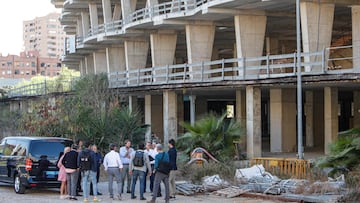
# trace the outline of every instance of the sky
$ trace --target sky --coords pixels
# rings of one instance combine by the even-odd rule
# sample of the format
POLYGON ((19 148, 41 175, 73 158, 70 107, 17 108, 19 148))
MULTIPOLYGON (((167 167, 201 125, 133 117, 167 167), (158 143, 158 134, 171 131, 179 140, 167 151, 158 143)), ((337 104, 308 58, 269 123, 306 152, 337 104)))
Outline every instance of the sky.
POLYGON ((55 8, 54 4, 51 4, 51 0, 1 0, 0 3, 0 53, 4 56, 10 54, 19 55, 20 52, 23 51, 23 21, 31 20, 37 17, 41 17, 46 15, 52 12, 60 12, 61 10, 55 8))

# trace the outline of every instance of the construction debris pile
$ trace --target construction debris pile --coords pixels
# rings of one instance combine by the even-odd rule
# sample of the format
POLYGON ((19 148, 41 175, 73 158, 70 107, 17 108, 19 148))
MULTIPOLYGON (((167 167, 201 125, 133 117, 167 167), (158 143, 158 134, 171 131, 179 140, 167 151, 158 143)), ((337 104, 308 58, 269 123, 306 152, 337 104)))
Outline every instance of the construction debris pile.
POLYGON ((212 192, 212 194, 228 198, 239 196, 252 197, 269 198, 281 201, 308 202, 336 202, 345 192, 345 180, 343 175, 336 179, 330 179, 327 181, 322 182, 318 181, 314 182, 303 179, 287 179, 283 180, 265 171, 264 167, 261 165, 254 165, 253 167, 241 169, 236 169, 235 178, 237 185, 231 185, 227 182, 223 180, 217 175, 206 177, 203 178, 203 185, 195 185, 183 182, 176 183, 178 192, 185 195, 191 195, 203 192, 212 192))

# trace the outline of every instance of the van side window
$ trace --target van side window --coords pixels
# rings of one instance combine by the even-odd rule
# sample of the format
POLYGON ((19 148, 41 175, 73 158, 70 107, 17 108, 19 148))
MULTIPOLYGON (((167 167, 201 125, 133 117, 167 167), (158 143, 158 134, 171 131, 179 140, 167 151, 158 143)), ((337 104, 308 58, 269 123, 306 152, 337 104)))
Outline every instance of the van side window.
POLYGON ((2 142, 0 144, 0 155, 3 155, 4 153, 5 143, 3 139, 2 142))
POLYGON ((8 141, 7 139, 5 145, 4 150, 4 155, 7 156, 25 156, 26 154, 26 148, 24 144, 20 141, 14 140, 9 139, 8 141))

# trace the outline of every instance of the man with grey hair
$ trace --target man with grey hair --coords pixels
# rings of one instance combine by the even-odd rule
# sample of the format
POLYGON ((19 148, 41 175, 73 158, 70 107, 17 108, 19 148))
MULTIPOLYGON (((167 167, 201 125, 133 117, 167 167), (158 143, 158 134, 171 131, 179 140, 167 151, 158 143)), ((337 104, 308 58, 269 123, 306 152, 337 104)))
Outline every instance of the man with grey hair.
POLYGON ((161 144, 157 144, 156 147, 158 153, 155 157, 155 162, 154 166, 155 170, 154 169, 155 176, 153 192, 152 200, 147 202, 148 203, 155 203, 158 192, 159 189, 160 191, 160 184, 162 180, 165 186, 165 203, 169 203, 169 198, 170 200, 169 193, 169 174, 167 173, 161 172, 157 169, 159 169, 159 163, 161 162, 165 162, 169 163, 169 158, 168 153, 164 152, 163 153, 163 148, 161 144))

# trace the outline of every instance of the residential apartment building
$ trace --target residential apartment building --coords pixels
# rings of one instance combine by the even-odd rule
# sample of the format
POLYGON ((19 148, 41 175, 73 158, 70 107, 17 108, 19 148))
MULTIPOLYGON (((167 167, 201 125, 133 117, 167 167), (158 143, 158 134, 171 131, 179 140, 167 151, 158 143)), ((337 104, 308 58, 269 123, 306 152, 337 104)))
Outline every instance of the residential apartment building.
POLYGON ((7 78, 18 79, 20 78, 29 79, 37 75, 41 75, 45 76, 53 77, 58 75, 60 71, 61 67, 61 63, 58 58, 41 57, 37 51, 31 51, 27 52, 21 52, 19 56, 17 55, 10 55, 4 56, 0 55, 0 78, 7 78))
POLYGON ((150 140, 150 132, 157 133, 166 143, 169 139, 178 137, 182 130, 179 124, 183 121, 193 122, 201 116, 211 111, 223 112, 227 109, 234 109, 234 117, 241 122, 245 130, 247 156, 250 158, 260 156, 265 152, 295 152, 300 147, 305 146, 305 153, 309 150, 318 150, 325 153, 329 153, 329 146, 338 136, 338 132, 360 125, 360 23, 360 0, 301 0, 298 6, 295 1, 285 0, 268 1, 254 0, 123 0, 119 1, 105 0, 84 1, 80 0, 51 0, 55 6, 62 9, 60 20, 67 34, 73 35, 67 39, 65 54, 62 60, 68 66, 79 70, 83 75, 90 74, 107 73, 109 77, 110 87, 127 96, 130 109, 139 104, 144 111, 145 122, 152 127, 146 137, 150 140), (301 71, 301 91, 297 95, 298 71, 301 71), (301 15, 301 31, 297 30, 297 15, 301 15), (301 45, 299 53, 297 39, 301 32, 301 45), (298 126, 297 113, 303 121, 302 126, 298 126), (297 103, 298 98, 302 101, 299 109, 297 103), (297 5, 301 12, 296 12, 297 5))
POLYGON ((59 21, 60 13, 51 13, 42 17, 36 17, 35 19, 26 21, 23 22, 23 35, 24 45, 25 51, 29 51, 36 50, 38 51, 41 57, 60 58, 63 53, 64 49, 64 42, 66 36, 59 21))

